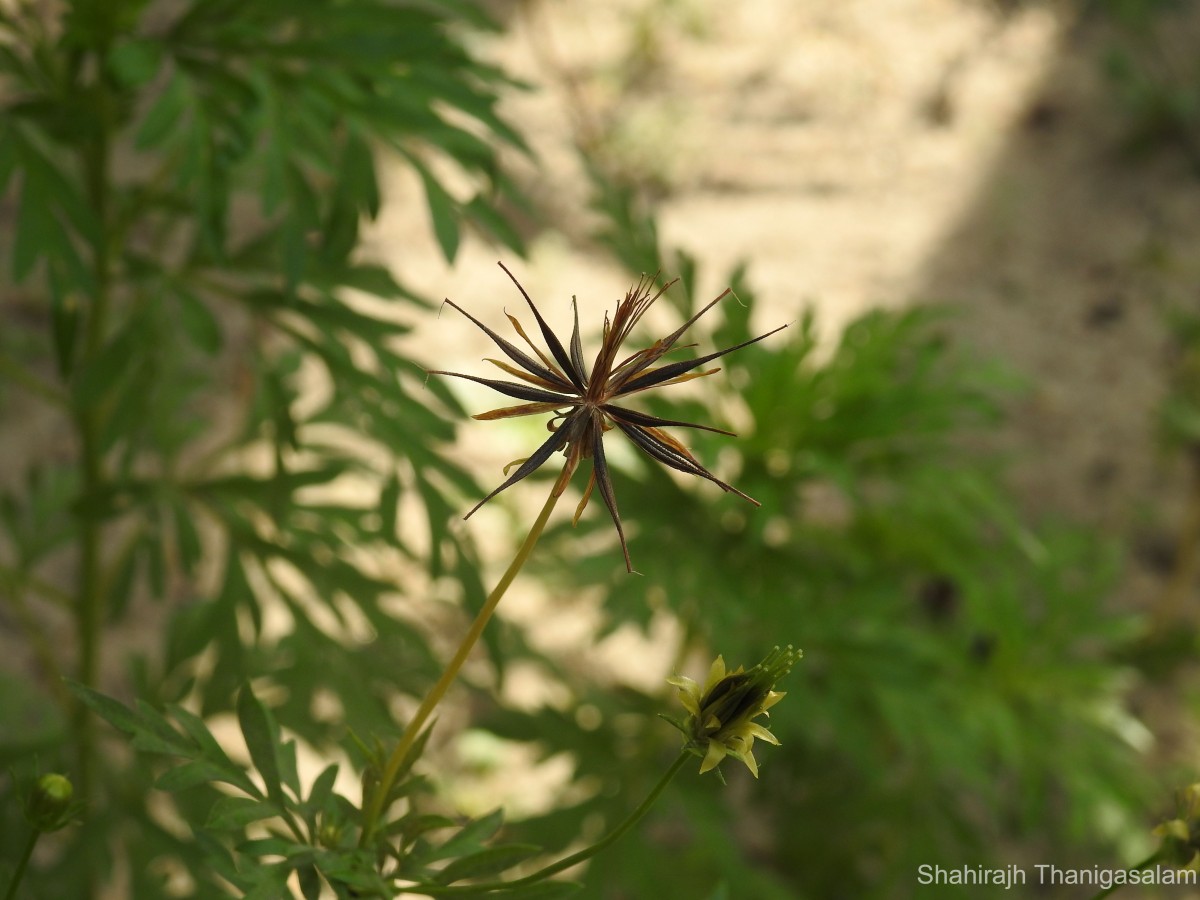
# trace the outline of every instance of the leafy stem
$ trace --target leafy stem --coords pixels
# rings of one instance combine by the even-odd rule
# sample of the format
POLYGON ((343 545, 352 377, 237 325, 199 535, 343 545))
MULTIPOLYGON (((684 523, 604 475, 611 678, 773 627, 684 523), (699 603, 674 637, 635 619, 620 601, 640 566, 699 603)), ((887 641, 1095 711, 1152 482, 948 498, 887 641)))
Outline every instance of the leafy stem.
POLYGON ((423 886, 405 889, 433 896, 446 896, 458 894, 476 894, 488 891, 505 891, 526 886, 538 882, 588 860, 617 841, 641 821, 660 796, 692 755, 686 748, 680 754, 641 803, 619 824, 596 842, 581 850, 519 879, 457 886, 423 886))
MULTIPOLYGON (((1139 863, 1132 867, 1131 871, 1142 871, 1147 869, 1166 858, 1166 853, 1161 849, 1139 863)), ((1094 895, 1093 900, 1100 900, 1111 895, 1121 887, 1121 884, 1113 884, 1094 895)))
POLYGON ((555 486, 521 546, 496 586, 489 595, 438 681, 428 693, 402 735, 388 760, 378 784, 364 798, 364 816, 359 846, 367 846, 372 838, 387 799, 406 759, 434 710, 446 693, 490 619, 501 599, 527 560, 541 535, 565 485, 565 478, 560 478, 555 486))
POLYGON ((20 584, 9 581, 9 573, 5 567, 0 566, 0 582, 33 652, 57 698, 69 710, 69 700, 63 685, 63 676, 52 648, 50 638, 29 607, 20 584))
POLYGON ((7 355, 0 354, 0 375, 60 409, 69 406, 66 395, 62 390, 38 376, 7 355))
MULTIPOLYGON (((102 71, 96 77, 97 132, 94 140, 82 148, 82 163, 90 201, 98 226, 93 248, 94 296, 87 324, 83 363, 94 359, 105 341, 111 289, 113 236, 108 231, 111 201, 110 163, 113 126, 112 107, 113 103, 107 78, 102 71)), ((80 556, 76 622, 79 653, 77 677, 82 684, 91 686, 96 683, 99 670, 99 642, 103 611, 100 556, 102 536, 101 522, 95 512, 85 510, 81 515, 80 556)), ((99 414, 94 405, 76 404, 74 418, 80 444, 83 498, 94 497, 99 493, 104 481, 99 414)), ((92 720, 85 707, 77 704, 74 720, 78 757, 78 779, 80 795, 86 799, 90 794, 94 747, 92 720)), ((102 61, 108 56, 106 41, 95 48, 97 60, 102 61)))

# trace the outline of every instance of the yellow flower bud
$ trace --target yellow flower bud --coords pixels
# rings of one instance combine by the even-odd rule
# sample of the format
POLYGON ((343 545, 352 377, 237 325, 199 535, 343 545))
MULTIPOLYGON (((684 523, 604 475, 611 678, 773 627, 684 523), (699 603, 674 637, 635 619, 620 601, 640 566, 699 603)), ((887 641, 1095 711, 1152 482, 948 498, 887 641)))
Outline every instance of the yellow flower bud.
POLYGON ((25 816, 35 829, 41 832, 49 832, 57 830, 68 824, 74 811, 73 802, 73 786, 65 775, 50 773, 41 776, 36 783, 25 804, 25 816))
POLYGON ((740 668, 728 673, 722 656, 713 661, 704 687, 686 676, 674 676, 667 681, 681 690, 681 702, 689 714, 685 722, 673 722, 689 739, 686 748, 702 758, 700 774, 716 769, 729 756, 743 762, 754 776, 758 776, 757 762, 752 751, 753 742, 757 738, 776 745, 780 743, 769 730, 752 720, 764 714, 785 695, 773 689, 780 678, 786 675, 802 654, 790 646, 785 649, 774 648, 762 662, 747 671, 740 668))

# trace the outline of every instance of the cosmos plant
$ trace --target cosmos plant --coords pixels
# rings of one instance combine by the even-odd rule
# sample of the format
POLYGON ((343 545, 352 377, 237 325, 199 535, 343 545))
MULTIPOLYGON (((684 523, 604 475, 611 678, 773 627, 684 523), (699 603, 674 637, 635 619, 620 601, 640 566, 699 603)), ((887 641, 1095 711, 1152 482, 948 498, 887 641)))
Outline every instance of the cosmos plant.
MULTIPOLYGON (((678 343, 690 327, 732 292, 728 288, 677 329, 640 350, 628 352, 623 347, 647 311, 675 282, 655 288, 655 278, 642 276, 604 319, 601 342, 589 366, 584 354, 577 306, 573 302, 574 324, 568 341, 558 338, 512 272, 500 262, 531 310, 545 346, 539 346, 514 316, 507 317, 527 350, 504 338, 452 300, 445 302, 470 320, 492 340, 506 358, 487 360, 514 380, 488 378, 436 369, 429 374, 461 378, 484 385, 520 402, 474 415, 474 419, 489 420, 536 415, 548 415, 549 436, 527 457, 510 465, 517 469, 466 514, 467 518, 491 499, 529 476, 561 451, 563 466, 541 511, 514 558, 485 603, 440 678, 424 700, 385 762, 381 753, 373 777, 364 779, 362 847, 375 846, 381 818, 428 736, 431 715, 451 685, 501 599, 532 550, 582 460, 591 460, 591 470, 574 517, 577 522, 597 488, 616 530, 627 571, 634 572, 603 443, 607 434, 616 429, 651 459, 677 471, 703 478, 757 506, 757 501, 710 472, 667 428, 701 429, 732 436, 730 432, 715 427, 654 416, 625 405, 639 393, 711 375, 720 369, 705 366, 721 357, 773 335, 786 325, 728 348, 677 361, 663 361, 670 352, 692 346, 678 343)), ((751 749, 755 739, 779 743, 757 719, 784 695, 774 688, 801 655, 791 648, 774 650, 756 667, 727 671, 723 658, 716 657, 704 687, 681 675, 669 680, 681 690, 686 717, 672 722, 687 738, 677 759, 639 807, 607 835, 581 851, 518 880, 474 885, 474 889, 508 890, 539 881, 591 857, 635 826, 690 756, 702 757, 701 773, 716 770, 727 756, 744 763, 757 778, 758 766, 751 749)))

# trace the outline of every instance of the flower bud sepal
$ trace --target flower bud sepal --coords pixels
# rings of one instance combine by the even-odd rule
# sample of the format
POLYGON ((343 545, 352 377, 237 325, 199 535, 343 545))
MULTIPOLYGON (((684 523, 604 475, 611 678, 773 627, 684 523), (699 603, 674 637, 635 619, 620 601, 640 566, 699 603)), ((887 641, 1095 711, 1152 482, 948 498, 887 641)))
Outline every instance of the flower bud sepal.
POLYGON ((664 718, 681 731, 687 739, 683 750, 702 759, 700 773, 715 771, 723 782, 719 767, 726 757, 732 757, 744 763, 754 776, 758 778, 758 765, 751 749, 756 738, 778 746, 779 742, 767 728, 752 720, 767 713, 785 694, 773 688, 803 654, 789 646, 784 649, 774 648, 763 661, 747 671, 741 667, 731 672, 727 671, 723 657, 719 656, 712 662, 704 687, 686 676, 675 676, 667 680, 681 691, 680 700, 689 715, 683 719, 664 718))
POLYGON ((54 773, 47 773, 39 777, 25 799, 24 810, 25 818, 37 832, 46 833, 57 831, 69 824, 82 809, 82 805, 74 800, 74 787, 66 776, 54 773))

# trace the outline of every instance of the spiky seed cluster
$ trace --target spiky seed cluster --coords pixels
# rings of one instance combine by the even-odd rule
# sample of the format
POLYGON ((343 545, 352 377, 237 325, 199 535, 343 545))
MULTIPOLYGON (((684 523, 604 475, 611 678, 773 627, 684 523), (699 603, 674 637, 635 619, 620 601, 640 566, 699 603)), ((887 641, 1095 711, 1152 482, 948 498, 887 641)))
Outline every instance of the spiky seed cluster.
POLYGON ((515 472, 467 513, 466 519, 491 498, 530 475, 561 449, 567 460, 553 491, 561 495, 582 458, 592 459, 592 472, 575 516, 577 522, 597 486, 619 536, 628 572, 633 571, 604 449, 603 434, 615 427, 648 456, 675 470, 702 477, 758 506, 754 499, 714 476, 676 439, 660 429, 667 427, 691 427, 733 436, 731 432, 705 425, 659 418, 618 405, 617 401, 639 392, 713 374, 718 368, 695 371, 710 361, 772 335, 787 325, 726 349, 692 359, 656 365, 702 315, 731 293, 728 289, 671 334, 618 361, 621 348, 641 318, 675 281, 653 291, 653 278, 643 276, 618 304, 611 320, 605 316, 601 345, 589 370, 583 355, 577 306, 573 299, 574 327, 566 345, 551 330, 524 288, 502 263, 498 263, 523 296, 533 314, 548 352, 535 345, 515 316, 507 315, 515 330, 533 352, 532 356, 502 337, 451 300, 445 301, 486 333, 510 361, 487 359, 520 382, 490 379, 436 369, 430 373, 468 379, 525 402, 473 416, 482 420, 551 413, 549 438, 518 466, 515 472))
POLYGON ((767 713, 785 694, 774 689, 777 683, 803 654, 789 645, 785 650, 775 647, 763 661, 746 672, 741 667, 728 673, 722 656, 718 656, 712 664, 704 686, 685 676, 673 676, 667 681, 681 690, 681 701, 689 715, 683 723, 670 720, 689 738, 686 748, 702 758, 700 774, 714 769, 728 756, 743 762, 754 776, 758 777, 758 766, 752 751, 754 739, 758 738, 775 745, 780 743, 767 728, 752 720, 767 713))

